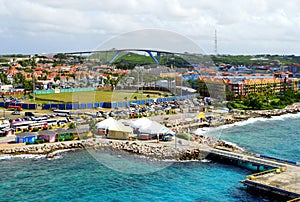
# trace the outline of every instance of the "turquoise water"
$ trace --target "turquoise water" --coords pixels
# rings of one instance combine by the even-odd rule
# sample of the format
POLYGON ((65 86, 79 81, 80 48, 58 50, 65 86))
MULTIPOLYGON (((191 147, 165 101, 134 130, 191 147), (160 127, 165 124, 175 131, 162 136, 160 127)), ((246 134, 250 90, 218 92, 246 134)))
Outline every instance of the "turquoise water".
POLYGON ((18 200, 27 201, 261 201, 247 193, 243 186, 237 182, 250 172, 240 168, 214 163, 204 163, 196 162, 176 163, 164 169, 157 172, 140 175, 128 174, 117 172, 106 167, 97 161, 87 152, 73 152, 64 155, 61 159, 52 160, 40 159, 36 160, 30 159, 20 159, 6 160, 1 162, 1 166, 0 201, 14 201, 18 200))
POLYGON ((224 129, 218 129, 209 131, 207 135, 219 137, 221 139, 229 141, 237 144, 247 150, 262 154, 293 161, 300 161, 300 114, 294 114, 292 115, 288 115, 277 117, 270 119, 266 119, 262 118, 258 119, 252 119, 242 123, 238 123, 234 126, 225 126, 224 129))
MULTIPOLYGON (((207 163, 197 162, 177 162, 156 172, 137 175, 119 172, 107 167, 97 160, 86 151, 79 152, 71 152, 63 154, 62 158, 52 160, 44 159, 23 159, 17 158, 0 160, 0 201, 200 201, 275 201, 264 197, 248 193, 244 186, 239 181, 252 172, 238 167, 211 162, 207 163)), ((237 143, 250 150, 265 154, 299 161, 299 134, 297 126, 300 117, 278 120, 258 121, 244 125, 230 127, 209 132, 210 135, 219 134, 224 139, 237 143)), ((149 166, 161 166, 156 162, 151 162, 149 166)), ((147 167, 144 163, 138 168, 147 167)), ((140 161, 135 159, 135 163, 140 161)))

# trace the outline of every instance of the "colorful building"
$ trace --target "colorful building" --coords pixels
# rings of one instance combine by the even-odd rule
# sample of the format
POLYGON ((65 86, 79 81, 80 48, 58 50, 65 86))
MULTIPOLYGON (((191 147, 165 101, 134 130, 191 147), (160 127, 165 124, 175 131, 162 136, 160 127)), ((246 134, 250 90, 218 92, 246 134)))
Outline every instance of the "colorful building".
POLYGON ((268 93, 272 93, 276 94, 284 92, 288 89, 299 90, 299 83, 297 78, 289 78, 287 77, 283 78, 279 78, 264 76, 252 76, 248 77, 241 78, 237 77, 199 77, 195 86, 200 94, 202 96, 222 99, 223 100, 231 100, 245 97, 247 94, 257 92, 268 93))

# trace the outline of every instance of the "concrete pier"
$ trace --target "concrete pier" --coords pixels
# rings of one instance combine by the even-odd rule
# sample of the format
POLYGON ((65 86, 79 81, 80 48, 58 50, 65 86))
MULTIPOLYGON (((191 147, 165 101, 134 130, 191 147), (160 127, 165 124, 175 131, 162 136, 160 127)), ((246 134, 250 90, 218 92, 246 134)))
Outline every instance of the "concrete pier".
POLYGON ((236 163, 239 165, 246 163, 250 164, 255 167, 256 166, 258 171, 260 167, 267 168, 265 171, 256 173, 248 176, 245 178, 247 179, 240 181, 249 188, 258 191, 264 192, 268 194, 274 194, 278 195, 287 199, 291 199, 291 201, 300 201, 300 168, 299 163, 272 158, 271 157, 267 158, 266 156, 262 157, 259 155, 255 156, 242 153, 238 153, 216 149, 210 149, 210 155, 215 158, 221 159, 236 163))
POLYGON ((292 199, 300 197, 300 167, 298 166, 286 165, 285 167, 277 168, 276 168, 272 170, 251 175, 247 176, 246 180, 242 180, 241 182, 246 185, 250 188, 259 190, 270 193, 275 194, 288 198, 292 199))

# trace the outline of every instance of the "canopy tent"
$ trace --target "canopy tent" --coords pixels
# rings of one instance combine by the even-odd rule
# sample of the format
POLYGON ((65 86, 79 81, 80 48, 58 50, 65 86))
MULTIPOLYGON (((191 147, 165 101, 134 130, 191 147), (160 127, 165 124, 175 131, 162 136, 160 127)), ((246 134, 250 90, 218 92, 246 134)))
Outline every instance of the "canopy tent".
POLYGON ((169 130, 168 128, 161 124, 155 121, 151 121, 151 123, 150 124, 146 124, 140 127, 139 130, 141 133, 154 134, 164 134, 168 132, 169 130))
POLYGON ((129 125, 134 128, 140 128, 144 126, 149 126, 152 122, 153 121, 145 117, 142 118, 140 118, 134 121, 130 121, 129 125))
POLYGON ((132 128, 127 126, 126 126, 120 122, 116 120, 111 117, 108 118, 96 124, 96 127, 99 129, 106 129, 104 130, 108 129, 110 131, 117 131, 132 132, 132 128))
POLYGON ((116 120, 111 117, 108 118, 96 124, 96 126, 99 130, 100 129, 108 130, 108 138, 115 139, 128 139, 131 134, 132 134, 133 130, 131 127, 123 125, 122 123, 116 120))

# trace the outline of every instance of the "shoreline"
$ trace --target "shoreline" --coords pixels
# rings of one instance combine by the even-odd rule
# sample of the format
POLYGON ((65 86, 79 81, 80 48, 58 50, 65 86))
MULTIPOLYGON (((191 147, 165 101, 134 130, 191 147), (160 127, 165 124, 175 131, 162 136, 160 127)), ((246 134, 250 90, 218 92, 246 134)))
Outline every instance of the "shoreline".
MULTIPOLYGON (((253 122, 258 121, 262 119, 266 120, 278 119, 275 117, 289 116, 287 117, 295 116, 299 116, 300 109, 298 108, 292 111, 284 109, 282 110, 278 110, 269 117, 270 111, 255 111, 256 116, 249 116, 232 123, 224 123, 220 125, 198 128, 204 135, 199 141, 203 143, 191 142, 194 144, 187 147, 183 147, 180 145, 176 148, 173 146, 179 143, 174 142, 169 144, 161 142, 160 143, 144 141, 130 141, 95 138, 84 140, 79 140, 60 142, 40 144, 25 145, 15 144, 3 144, 4 148, 0 143, 0 160, 5 158, 5 156, 17 157, 23 155, 43 155, 47 158, 52 158, 63 152, 72 150, 93 149, 99 148, 103 149, 124 151, 128 153, 141 155, 152 158, 175 160, 202 160, 204 155, 200 153, 201 147, 222 147, 229 150, 243 152, 243 149, 234 143, 212 138, 205 136, 206 132, 212 129, 221 129, 225 127, 232 127, 239 123, 249 124, 249 120, 253 118, 253 122)), ((182 139, 176 138, 178 142, 185 141, 182 139)))
POLYGON ((230 123, 221 123, 217 125, 210 126, 199 128, 198 129, 199 131, 196 130, 193 132, 197 131, 197 135, 205 135, 208 131, 212 130, 216 130, 223 129, 236 126, 242 126, 254 123, 258 121, 269 121, 282 120, 295 117, 300 117, 300 109, 299 112, 295 113, 286 113, 279 115, 275 115, 270 117, 260 116, 253 116, 238 120, 239 121, 234 121, 230 123))
POLYGON ((72 151, 85 150, 89 151, 90 150, 95 151, 99 150, 112 151, 116 151, 125 152, 129 154, 135 154, 154 159, 163 160, 175 160, 179 161, 184 160, 200 160, 205 159, 200 150, 201 145, 194 144, 193 146, 185 147, 176 147, 168 145, 152 142, 121 141, 115 140, 96 138, 85 140, 77 140, 65 142, 61 142, 49 143, 41 145, 28 145, 14 146, 7 148, 0 148, 0 159, 6 159, 10 157, 24 157, 25 155, 32 156, 41 156, 47 158, 54 158, 58 155, 65 152, 72 151))

